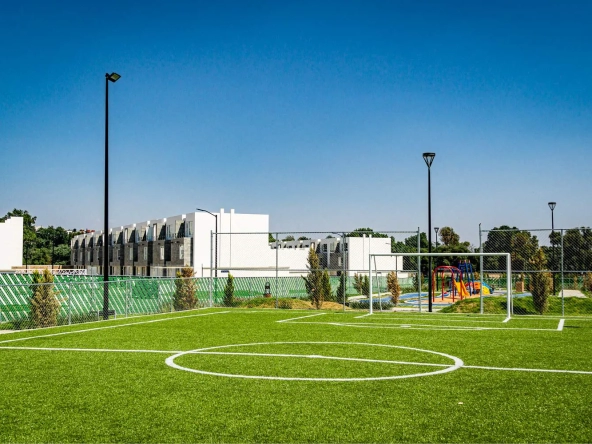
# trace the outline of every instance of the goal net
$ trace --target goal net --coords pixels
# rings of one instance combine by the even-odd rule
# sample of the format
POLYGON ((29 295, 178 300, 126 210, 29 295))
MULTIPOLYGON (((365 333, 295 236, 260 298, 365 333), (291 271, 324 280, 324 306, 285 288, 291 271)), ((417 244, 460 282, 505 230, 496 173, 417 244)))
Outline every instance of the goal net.
MULTIPOLYGON (((405 311, 459 313, 504 314, 509 318, 512 312, 512 299, 511 258, 509 253, 394 253, 390 254, 369 254, 368 283, 367 288, 360 286, 360 295, 356 298, 350 298, 350 308, 368 309, 370 314, 376 311, 405 311), (483 258, 496 255, 505 266, 505 273, 499 272, 494 275, 480 272, 483 268, 483 258)), ((362 281, 366 277, 357 275, 353 278, 362 281)))

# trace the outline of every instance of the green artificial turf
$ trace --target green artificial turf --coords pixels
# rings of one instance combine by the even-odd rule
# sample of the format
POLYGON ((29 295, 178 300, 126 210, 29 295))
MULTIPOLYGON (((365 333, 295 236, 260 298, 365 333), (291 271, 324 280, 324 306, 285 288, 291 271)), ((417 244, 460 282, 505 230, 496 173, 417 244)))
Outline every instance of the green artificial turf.
POLYGON ((504 316, 481 316, 458 314, 379 313, 359 318, 364 312, 319 312, 312 310, 282 310, 210 309, 5 334, 0 336, 0 442, 592 442, 592 375, 525 371, 529 369, 592 371, 592 319, 568 319, 558 332, 558 318, 516 318, 504 323, 504 316), (230 375, 324 379, 320 381, 235 378, 189 372, 167 366, 165 360, 178 352, 202 349, 202 353, 180 354, 173 363, 189 369, 230 375), (325 379, 399 377, 439 371, 455 363, 443 354, 461 359, 465 366, 450 372, 411 378, 379 380, 330 381, 325 379), (495 367, 515 370, 470 368, 466 366, 495 367))

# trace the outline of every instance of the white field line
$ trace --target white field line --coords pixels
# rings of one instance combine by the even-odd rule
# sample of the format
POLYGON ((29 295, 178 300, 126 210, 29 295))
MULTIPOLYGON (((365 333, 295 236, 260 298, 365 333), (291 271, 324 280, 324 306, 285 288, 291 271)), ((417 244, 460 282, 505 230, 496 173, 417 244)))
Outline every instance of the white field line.
POLYGON ((223 312, 218 312, 199 314, 184 316, 180 316, 165 318, 129 323, 106 326, 92 328, 88 329, 62 332, 43 335, 31 336, 1 341, 0 344, 8 343, 27 340, 50 337, 94 331, 116 328, 130 326, 174 320, 213 315, 229 313, 229 311, 221 311, 223 312))
POLYGON ((457 326, 450 326, 442 325, 442 326, 427 324, 408 324, 386 325, 379 325, 368 323, 353 323, 331 322, 298 321, 293 324, 324 324, 338 326, 349 327, 366 328, 389 329, 401 328, 423 330, 435 330, 458 331, 474 331, 497 330, 511 330, 534 331, 539 331, 556 332, 556 328, 548 329, 526 328, 495 327, 457 326))
POLYGON ((402 361, 380 360, 376 359, 354 358, 317 355, 291 354, 267 353, 230 352, 197 351, 191 351, 186 354, 220 355, 246 356, 269 357, 289 357, 296 358, 319 359, 350 361, 359 362, 380 363, 406 365, 427 366, 446 367, 450 367, 452 364, 440 364, 432 363, 414 362, 402 361))
POLYGON ((140 349, 136 350, 116 349, 101 349, 79 348, 67 348, 45 347, 35 347, 13 346, 0 346, 0 350, 4 349, 15 350, 22 350, 45 351, 64 351, 87 352, 101 352, 124 353, 145 353, 168 354, 173 354, 182 353, 182 351, 164 350, 148 350, 140 349))
POLYGON ((293 318, 286 319, 277 321, 276 322, 280 323, 293 321, 298 319, 302 319, 311 317, 324 315, 328 313, 318 313, 316 314, 310 315, 293 318))
POLYGON ((558 331, 562 331, 564 327, 565 319, 560 319, 557 329, 558 331))
MULTIPOLYGON (((374 313, 372 318, 374 323, 379 324, 382 322, 387 322, 393 320, 404 320, 408 322, 412 322, 418 320, 425 322, 463 322, 472 323, 470 322, 479 323, 493 323, 498 324, 501 322, 498 320, 495 321, 491 320, 484 320, 471 318, 461 319, 450 319, 441 317, 439 318, 432 317, 432 318, 422 318, 422 316, 411 316, 407 317, 401 316, 395 317, 391 317, 374 313)), ((354 319, 363 318, 361 317, 369 316, 369 314, 354 317, 354 319)))
POLYGON ((366 317, 371 315, 371 313, 368 313, 366 314, 354 317, 354 319, 356 319, 366 317))
POLYGON ((577 374, 592 375, 592 371, 567 370, 547 369, 540 369, 518 368, 507 368, 499 367, 477 366, 468 366, 466 365, 462 368, 473 369, 493 370, 500 371, 511 371, 534 372, 557 373, 577 374))
MULTIPOLYGON (((193 351, 151 350, 100 349, 74 348, 56 348, 5 346, 0 346, 0 350, 4 349, 15 350, 46 351, 94 352, 133 353, 175 354, 184 353, 188 354, 237 355, 255 356, 286 357, 312 358, 354 361, 411 365, 442 367, 450 367, 450 364, 422 363, 399 361, 376 360, 357 358, 333 357, 314 355, 302 355, 245 353, 223 352, 193 351)), ((515 368, 463 365, 459 368, 501 371, 535 372, 592 375, 592 371, 552 369, 515 368)), ((322 345, 327 343, 318 343, 322 345)), ((364 346, 369 344, 360 344, 364 346)))
POLYGON ((509 322, 511 318, 509 316, 505 319, 503 319, 505 320, 501 322, 505 323, 509 322))

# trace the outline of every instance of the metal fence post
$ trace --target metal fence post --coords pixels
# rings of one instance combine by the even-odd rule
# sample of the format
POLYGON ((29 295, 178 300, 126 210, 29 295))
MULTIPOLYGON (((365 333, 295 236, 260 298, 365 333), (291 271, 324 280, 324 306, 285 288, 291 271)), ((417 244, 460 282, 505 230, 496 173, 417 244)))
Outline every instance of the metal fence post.
POLYGON ((561 295, 562 313, 562 317, 566 316, 565 315, 564 298, 564 230, 562 229, 560 230, 561 238, 561 295))
MULTIPOLYGON (((346 235, 345 231, 342 235, 342 256, 343 280, 344 283, 343 288, 343 311, 345 312, 346 308, 347 290, 347 276, 346 259, 349 255, 349 252, 346 253, 346 235)), ((341 283, 341 277, 340 280, 341 283)))
POLYGON ((278 297, 279 299, 278 277, 279 269, 279 253, 277 233, 276 234, 276 259, 275 270, 276 274, 275 291, 275 308, 278 309, 279 302, 278 297))
POLYGON ((276 268, 275 282, 276 304, 276 308, 278 308, 278 302, 279 282, 279 277, 278 273, 279 273, 278 267, 279 261, 278 263, 279 257, 279 233, 275 233, 276 245, 276 268))
POLYGON ((213 233, 211 230, 210 243, 210 277, 209 296, 209 300, 210 308, 214 307, 213 306, 213 253, 213 233))
MULTIPOLYGON (((479 272, 480 278, 480 314, 484 314, 483 286, 484 282, 483 281, 483 266, 484 268, 483 260, 483 256, 480 256, 480 274, 479 272)), ((483 253, 482 234, 481 223, 479 223, 479 250, 481 254, 483 253)), ((473 290, 474 292, 474 287, 473 290)))
POLYGON ((72 304, 72 294, 73 296, 72 287, 72 283, 69 283, 68 286, 68 290, 69 295, 68 300, 68 325, 71 325, 72 304))
MULTIPOLYGON (((422 284, 421 267, 421 256, 417 256, 417 264, 418 280, 417 278, 418 286, 418 304, 419 312, 421 313, 422 312, 421 291, 422 284)), ((420 227, 418 227, 417 234, 417 252, 421 254, 420 232, 420 227)), ((427 298, 431 297, 429 294, 427 298)))

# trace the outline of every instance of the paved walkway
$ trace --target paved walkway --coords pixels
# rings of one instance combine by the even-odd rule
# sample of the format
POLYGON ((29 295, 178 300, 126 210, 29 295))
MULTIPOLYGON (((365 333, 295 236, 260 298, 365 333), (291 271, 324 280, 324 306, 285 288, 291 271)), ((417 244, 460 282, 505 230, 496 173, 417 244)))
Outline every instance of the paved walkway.
MULTIPOLYGON (((586 295, 582 293, 582 292, 578 290, 564 289, 563 292, 564 297, 569 297, 586 298, 586 295)), ((561 292, 560 291, 559 296, 561 296, 561 292)))

